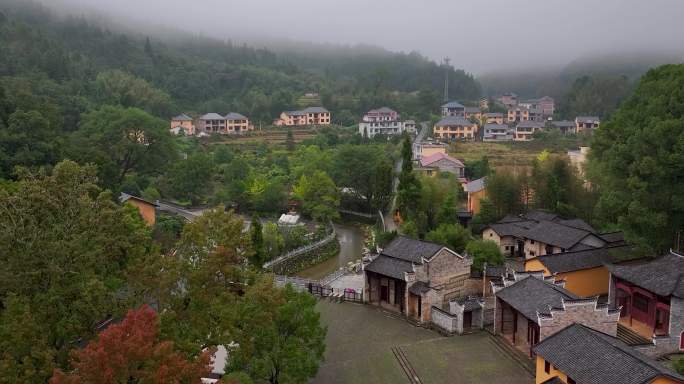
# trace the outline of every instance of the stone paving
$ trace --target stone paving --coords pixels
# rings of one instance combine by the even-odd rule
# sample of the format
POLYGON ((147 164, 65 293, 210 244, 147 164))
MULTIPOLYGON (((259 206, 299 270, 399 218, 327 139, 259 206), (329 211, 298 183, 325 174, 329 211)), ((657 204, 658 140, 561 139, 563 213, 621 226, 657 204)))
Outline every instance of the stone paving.
POLYGON ((519 365, 507 356, 502 354, 489 342, 487 333, 478 333, 465 336, 444 337, 433 331, 414 326, 395 315, 367 305, 351 303, 335 303, 322 298, 318 305, 322 321, 328 328, 325 359, 312 383, 410 383, 392 351, 392 347, 401 347, 409 361, 424 384, 459 383, 467 384, 488 383, 530 384, 535 380, 519 365))

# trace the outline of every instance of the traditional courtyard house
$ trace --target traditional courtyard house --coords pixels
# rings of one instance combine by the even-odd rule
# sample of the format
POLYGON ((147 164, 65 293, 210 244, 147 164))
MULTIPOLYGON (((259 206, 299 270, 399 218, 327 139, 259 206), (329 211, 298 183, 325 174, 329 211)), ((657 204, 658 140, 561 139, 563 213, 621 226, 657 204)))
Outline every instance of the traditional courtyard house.
POLYGON ((583 325, 575 323, 568 326, 542 341, 532 349, 536 357, 536 384, 552 383, 569 384, 579 383, 606 384, 667 384, 684 383, 684 377, 672 371, 609 334, 604 333, 583 325))
MULTIPOLYGON (((534 257, 525 261, 525 271, 544 271, 545 276, 554 276, 565 281, 565 288, 576 295, 584 297, 591 296, 597 296, 607 297, 609 289, 609 272, 606 264, 618 259, 622 255, 628 253, 631 248, 618 242, 617 245, 609 244, 603 247, 553 254, 534 257)), ((615 234, 606 234, 611 236, 615 234)))
POLYGON ((468 211, 475 215, 480 213, 481 207, 481 200, 486 197, 486 178, 483 177, 479 179, 473 180, 467 183, 464 188, 467 194, 467 207, 468 211))
POLYGON ((510 123, 523 122, 528 121, 530 117, 529 113, 529 109, 524 107, 518 106, 513 106, 508 108, 507 115, 507 122, 510 123))
POLYGON ((226 121, 226 128, 225 133, 243 133, 253 129, 253 126, 251 126, 247 117, 238 113, 230 112, 224 118, 226 121))
POLYGON ((442 117, 454 116, 459 117, 465 117, 465 107, 461 104, 457 102, 453 101, 445 104, 441 106, 442 117))
POLYGON ((536 344, 573 323, 579 323, 613 336, 617 335, 617 324, 619 316, 619 310, 610 310, 607 305, 599 305, 597 297, 589 298, 582 298, 563 288, 563 281, 556 281, 553 277, 544 279, 543 272, 514 272, 512 276, 504 277, 499 283, 493 282, 492 286, 496 298, 495 303, 495 310, 494 333, 500 335, 521 350, 526 352, 533 356, 533 348, 536 344))
POLYGON ((195 125, 193 119, 189 116, 185 114, 182 114, 171 119, 170 128, 173 133, 178 134, 182 131, 186 136, 195 135, 195 125))
POLYGON ((414 156, 416 160, 420 160, 424 157, 427 157, 439 153, 446 154, 446 145, 439 143, 427 142, 423 142, 419 143, 414 141, 414 156))
POLYGON ((603 246, 621 244, 614 234, 601 234, 581 219, 567 219, 553 213, 542 211, 530 211, 521 215, 508 215, 498 222, 487 226, 483 231, 483 239, 495 241, 500 247, 503 254, 512 257, 522 257, 529 259, 542 255, 604 247, 603 246))
POLYGON ((472 259, 467 258, 441 245, 400 236, 392 241, 371 263, 364 267, 365 284, 364 295, 365 302, 404 314, 410 319, 423 323, 430 321, 431 307, 445 308, 451 299, 466 296, 467 292, 466 282, 469 278, 472 259))
POLYGON ((482 117, 482 112, 480 108, 478 107, 464 107, 464 117, 467 119, 475 119, 479 121, 482 117))
POLYGON ((512 141, 514 136, 513 132, 511 128, 504 124, 488 124, 490 123, 484 125, 483 141, 487 142, 506 141, 512 141))
POLYGON ((141 216, 145 222, 147 226, 153 226, 156 221, 156 209, 159 205, 157 203, 148 201, 144 199, 122 192, 119 197, 120 203, 124 204, 130 204, 135 207, 139 210, 141 216))
POLYGON ((540 122, 534 121, 522 121, 516 125, 515 132, 514 141, 532 141, 534 133, 543 130, 544 124, 540 122))
POLYGON ((563 134, 571 134, 576 133, 576 123, 572 121, 563 120, 561 121, 555 121, 551 122, 551 124, 552 128, 556 128, 557 129, 563 134))
POLYGON ((398 112, 386 107, 382 107, 382 108, 370 110, 363 116, 362 120, 359 124, 359 133, 364 137, 372 138, 376 135, 401 135, 404 131, 404 124, 400 121, 398 112))
POLYGON ((493 112, 491 113, 485 113, 486 123, 487 124, 504 124, 504 114, 499 112, 493 112))
POLYGON ((598 128, 600 124, 599 118, 595 116, 579 116, 575 118, 576 129, 576 133, 589 132, 590 134, 593 130, 598 128))
POLYGON ((496 100, 498 101, 502 104, 507 107, 514 106, 518 104, 518 95, 514 93, 510 92, 508 92, 503 94, 496 100))
POLYGON ((443 118, 434 125, 434 136, 442 139, 467 141, 472 140, 476 137, 478 129, 478 125, 462 117, 452 116, 448 116, 443 118))
POLYGON ((197 127, 198 133, 202 132, 207 133, 215 133, 224 132, 226 128, 226 121, 224 117, 216 113, 208 113, 203 115, 198 119, 197 123, 197 127))
POLYGON ((652 356, 679 351, 684 351, 684 340, 682 336, 684 329, 684 256, 672 251, 655 259, 643 260, 621 264, 609 265, 610 275, 609 302, 615 306, 622 307, 620 324, 647 340, 650 344, 637 348, 642 352, 652 356))
POLYGON ((420 166, 417 170, 425 172, 428 176, 432 176, 436 175, 440 172, 447 172, 455 175, 460 179, 464 178, 465 165, 459 160, 444 153, 436 153, 426 157, 422 157, 420 160, 420 166))

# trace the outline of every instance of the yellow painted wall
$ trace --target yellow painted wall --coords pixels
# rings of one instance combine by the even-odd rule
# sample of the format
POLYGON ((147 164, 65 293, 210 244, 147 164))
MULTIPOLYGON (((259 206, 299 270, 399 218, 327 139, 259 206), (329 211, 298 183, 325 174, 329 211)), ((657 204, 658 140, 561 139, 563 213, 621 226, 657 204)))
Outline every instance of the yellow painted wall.
POLYGON ((545 361, 542 357, 538 356, 536 358, 536 376, 535 383, 540 384, 554 377, 558 377, 565 383, 567 383, 567 375, 560 371, 555 369, 552 364, 550 371, 548 374, 544 371, 545 361))
POLYGON ((670 378, 664 377, 659 377, 650 382, 652 383, 650 384, 681 384, 682 382, 670 378))
POLYGON ((468 194, 468 202, 469 208, 473 213, 474 214, 478 214, 480 211, 480 200, 486 197, 486 189, 477 192, 471 193, 468 194))
POLYGON ((155 207, 147 203, 140 201, 136 199, 130 199, 126 201, 126 202, 131 204, 136 207, 137 207, 143 219, 148 226, 154 226, 156 219, 156 212, 155 207))
MULTIPOLYGON (((600 295, 608 293, 609 277, 609 272, 605 267, 601 267, 556 274, 557 280, 561 279, 566 280, 564 288, 575 294, 583 297, 588 296, 600 295)), ((551 276, 551 274, 538 259, 525 260, 525 271, 535 271, 544 270, 545 276, 551 276)))

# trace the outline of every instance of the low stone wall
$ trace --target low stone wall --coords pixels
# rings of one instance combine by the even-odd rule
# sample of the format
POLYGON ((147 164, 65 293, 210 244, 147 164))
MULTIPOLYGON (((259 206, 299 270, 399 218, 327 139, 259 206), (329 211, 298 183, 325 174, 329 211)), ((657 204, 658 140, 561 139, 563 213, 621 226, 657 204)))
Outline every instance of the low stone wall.
POLYGON ((446 334, 451 335, 458 332, 458 318, 438 308, 433 306, 431 309, 431 322, 434 327, 446 334))
POLYGON ((283 275, 290 275, 307 268, 320 263, 328 259, 336 256, 339 252, 340 247, 339 242, 336 238, 322 246, 313 249, 282 261, 272 267, 272 269, 275 273, 283 275))

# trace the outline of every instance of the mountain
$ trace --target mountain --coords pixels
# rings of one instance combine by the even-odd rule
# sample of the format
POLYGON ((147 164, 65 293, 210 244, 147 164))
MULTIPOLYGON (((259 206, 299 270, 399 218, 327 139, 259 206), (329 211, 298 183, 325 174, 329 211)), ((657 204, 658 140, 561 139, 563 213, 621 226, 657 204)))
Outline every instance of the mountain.
MULTIPOLYGON (((201 113, 208 111, 222 112, 235 111, 248 115, 254 120, 269 123, 280 111, 297 107, 297 100, 306 92, 317 92, 338 123, 349 124, 357 120, 364 110, 383 105, 393 107, 410 116, 424 117, 439 106, 445 68, 415 53, 393 53, 377 47, 346 47, 295 42, 258 48, 241 43, 204 37, 181 32, 145 34, 91 17, 62 15, 36 1, 0 0, 0 50, 4 53, 0 58, 0 85, 13 101, 20 87, 28 87, 31 92, 39 92, 62 113, 69 112, 71 116, 57 116, 69 124, 64 129, 73 130, 80 112, 114 101, 125 104, 125 98, 119 93, 114 97, 102 94, 102 85, 113 71, 120 71, 139 86, 143 85, 165 102, 147 111, 165 119, 178 112, 201 113), (44 87, 52 87, 52 92, 45 91, 44 87)), ((480 86, 472 76, 462 71, 450 68, 450 88, 452 97, 462 100, 476 100, 480 95, 480 86)))

